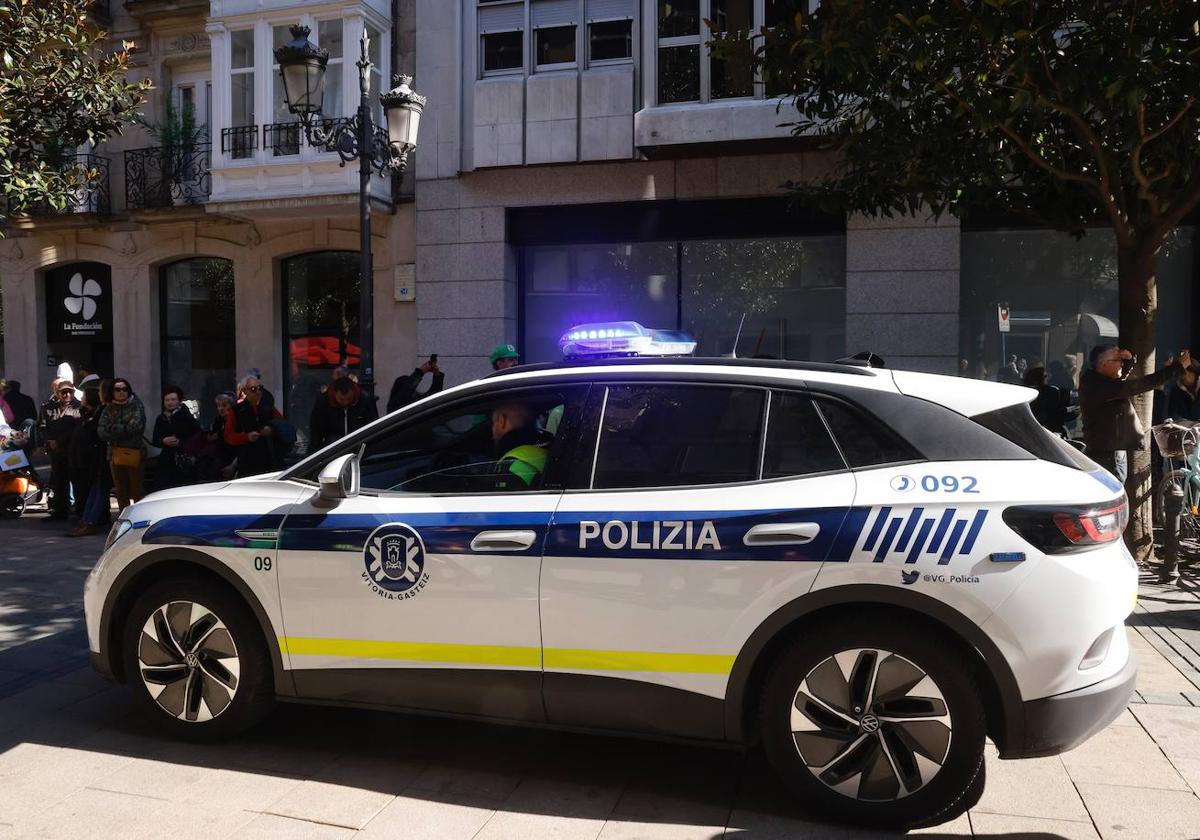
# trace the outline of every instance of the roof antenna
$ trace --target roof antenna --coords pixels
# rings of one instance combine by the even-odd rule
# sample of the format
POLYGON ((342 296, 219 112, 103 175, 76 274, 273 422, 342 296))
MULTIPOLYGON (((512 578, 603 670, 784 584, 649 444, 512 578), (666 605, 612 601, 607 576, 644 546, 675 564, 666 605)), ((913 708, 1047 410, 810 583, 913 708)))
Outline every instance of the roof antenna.
POLYGON ((746 317, 746 312, 743 312, 735 338, 735 340, 732 351, 727 357, 730 358, 738 358, 737 350, 746 317))

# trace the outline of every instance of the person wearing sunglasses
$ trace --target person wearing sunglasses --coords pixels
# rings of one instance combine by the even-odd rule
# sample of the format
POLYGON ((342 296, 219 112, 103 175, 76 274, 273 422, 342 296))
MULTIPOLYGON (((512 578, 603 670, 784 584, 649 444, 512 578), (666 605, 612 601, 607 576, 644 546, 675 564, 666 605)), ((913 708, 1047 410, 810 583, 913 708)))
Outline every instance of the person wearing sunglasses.
POLYGON ((114 377, 111 388, 111 401, 104 409, 99 421, 98 434, 108 445, 107 455, 116 495, 121 510, 144 497, 144 476, 146 415, 144 405, 134 392, 128 380, 114 377))
POLYGON ((236 473, 238 477, 267 473, 278 469, 284 453, 277 451, 273 421, 282 420, 282 415, 263 399, 265 390, 260 380, 254 375, 247 375, 239 384, 239 389, 243 396, 234 409, 225 415, 224 440, 237 454, 236 473))
MULTIPOLYGON (((71 512, 71 490, 68 451, 70 439, 81 418, 80 403, 75 398, 73 384, 68 380, 57 378, 52 381, 52 396, 42 406, 38 424, 38 435, 50 461, 50 483, 51 493, 49 522, 57 522, 67 519, 71 512)), ((85 500, 77 500, 77 513, 81 513, 85 500)))

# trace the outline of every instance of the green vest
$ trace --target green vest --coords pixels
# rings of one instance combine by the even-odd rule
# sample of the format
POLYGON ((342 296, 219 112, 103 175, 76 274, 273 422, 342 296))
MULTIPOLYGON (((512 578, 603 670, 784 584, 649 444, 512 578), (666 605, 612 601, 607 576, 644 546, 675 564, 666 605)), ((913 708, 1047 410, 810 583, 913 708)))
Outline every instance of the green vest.
POLYGON ((528 444, 524 444, 515 447, 507 452, 502 456, 501 461, 507 462, 508 471, 519 478, 527 485, 531 485, 538 475, 543 472, 547 458, 547 449, 542 447, 528 444))

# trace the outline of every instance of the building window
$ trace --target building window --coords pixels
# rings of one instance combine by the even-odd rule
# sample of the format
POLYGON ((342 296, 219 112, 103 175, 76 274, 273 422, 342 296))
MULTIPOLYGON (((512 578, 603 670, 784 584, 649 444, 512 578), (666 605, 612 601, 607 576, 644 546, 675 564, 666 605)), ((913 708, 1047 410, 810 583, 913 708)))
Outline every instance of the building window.
MULTIPOLYGON (((274 51, 272 47, 271 77, 272 81, 272 114, 271 125, 267 126, 267 132, 271 137, 264 137, 264 145, 271 149, 273 156, 295 155, 299 153, 300 135, 297 118, 290 113, 284 90, 279 65, 273 61, 274 51)), ((285 24, 273 25, 271 29, 271 42, 272 46, 289 43, 292 39, 289 29, 296 22, 285 24)), ((326 91, 328 91, 328 75, 326 81, 326 91)))
POLYGON ((371 63, 370 78, 370 99, 375 120, 378 125, 384 125, 383 114, 379 96, 386 90, 383 83, 385 78, 389 78, 385 73, 386 69, 383 62, 384 49, 383 34, 379 29, 367 24, 366 29, 369 40, 368 57, 371 63))
POLYGON ((523 65, 522 45, 523 41, 523 32, 518 31, 511 32, 485 33, 481 37, 483 56, 483 73, 503 72, 522 69, 523 65))
POLYGON ((572 25, 536 29, 535 34, 535 46, 536 64, 538 68, 559 67, 570 67, 575 65, 576 27, 572 25))
POLYGON ((162 363, 162 386, 175 385, 183 389, 186 398, 196 400, 200 421, 207 426, 215 416, 215 398, 218 394, 236 389, 236 348, 234 274, 232 261, 218 258, 195 258, 172 263, 160 269, 161 298, 160 319, 162 363))
POLYGON ((633 58, 633 50, 632 19, 588 22, 589 50, 589 63, 629 60, 633 58))
POLYGON ((286 416, 299 432, 298 445, 300 453, 306 451, 311 411, 323 388, 329 384, 331 371, 340 364, 356 370, 360 362, 359 327, 359 256, 357 252, 327 251, 306 254, 284 260, 282 264, 284 303, 284 331, 286 416))
POLYGON ((230 66, 231 82, 231 110, 229 126, 234 130, 228 138, 227 150, 235 160, 251 157, 256 147, 257 127, 255 106, 254 63, 254 29, 243 29, 230 32, 231 62, 230 66))
POLYGON ((749 40, 739 41, 734 54, 721 58, 711 56, 711 43, 725 34, 743 33, 752 36, 762 28, 778 25, 797 7, 816 8, 817 0, 794 4, 783 0, 660 0, 657 4, 657 103, 707 102, 715 100, 752 97, 756 95, 753 67, 753 43, 749 40))
POLYGON ((322 113, 329 117, 338 117, 345 116, 342 87, 344 55, 343 21, 339 19, 317 21, 317 45, 329 51, 329 59, 326 72, 322 113))

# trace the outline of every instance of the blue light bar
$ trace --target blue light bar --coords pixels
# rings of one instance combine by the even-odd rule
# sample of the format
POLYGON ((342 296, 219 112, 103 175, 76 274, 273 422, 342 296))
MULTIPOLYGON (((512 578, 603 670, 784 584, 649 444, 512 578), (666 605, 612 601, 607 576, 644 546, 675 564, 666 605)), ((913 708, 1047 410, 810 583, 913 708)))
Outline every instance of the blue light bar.
POLYGON ((697 342, 685 333, 672 330, 652 330, 632 321, 581 324, 570 329, 559 339, 559 346, 565 358, 620 356, 659 356, 688 355, 694 351, 697 342))

